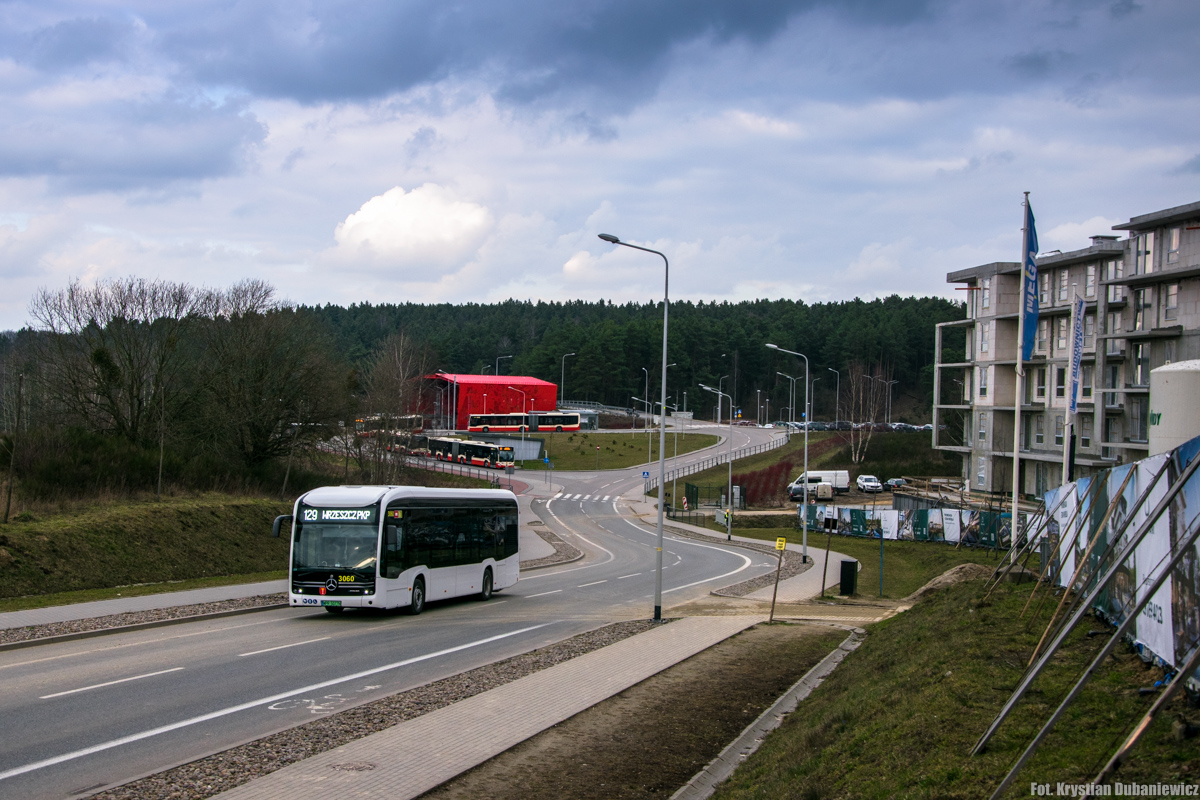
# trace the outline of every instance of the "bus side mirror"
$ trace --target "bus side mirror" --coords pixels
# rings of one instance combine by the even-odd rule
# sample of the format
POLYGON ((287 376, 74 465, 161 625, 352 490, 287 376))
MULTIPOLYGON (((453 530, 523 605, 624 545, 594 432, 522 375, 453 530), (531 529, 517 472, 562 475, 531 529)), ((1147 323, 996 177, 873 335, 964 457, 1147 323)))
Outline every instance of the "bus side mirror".
POLYGON ((290 529, 293 519, 293 515, 281 515, 276 517, 273 523, 273 538, 279 538, 282 525, 286 524, 290 529))

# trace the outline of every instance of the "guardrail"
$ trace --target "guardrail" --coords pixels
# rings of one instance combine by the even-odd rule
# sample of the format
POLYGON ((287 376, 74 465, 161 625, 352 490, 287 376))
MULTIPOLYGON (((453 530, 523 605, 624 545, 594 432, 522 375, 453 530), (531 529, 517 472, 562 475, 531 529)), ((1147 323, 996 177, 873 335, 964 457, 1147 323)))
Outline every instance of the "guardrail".
MULTIPOLYGON (((697 473, 718 465, 759 453, 779 448, 788 442, 788 436, 777 437, 766 443, 736 450, 731 454, 727 452, 667 472, 665 477, 667 481, 697 473)), ((652 477, 644 481, 644 494, 649 495, 658 485, 658 477, 652 477)))
POLYGON ((500 488, 501 482, 495 470, 476 467, 472 465, 463 464, 416 456, 403 456, 404 465, 412 466, 428 470, 454 474, 484 480, 488 480, 492 488, 500 488))

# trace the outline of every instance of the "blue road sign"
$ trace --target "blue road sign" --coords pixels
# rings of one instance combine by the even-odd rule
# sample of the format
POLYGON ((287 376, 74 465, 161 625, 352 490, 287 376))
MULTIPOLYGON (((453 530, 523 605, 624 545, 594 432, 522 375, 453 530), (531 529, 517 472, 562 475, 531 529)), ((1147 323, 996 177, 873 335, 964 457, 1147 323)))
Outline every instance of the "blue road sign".
POLYGON ((649 471, 643 471, 642 476, 645 479, 649 479, 650 475, 649 471))

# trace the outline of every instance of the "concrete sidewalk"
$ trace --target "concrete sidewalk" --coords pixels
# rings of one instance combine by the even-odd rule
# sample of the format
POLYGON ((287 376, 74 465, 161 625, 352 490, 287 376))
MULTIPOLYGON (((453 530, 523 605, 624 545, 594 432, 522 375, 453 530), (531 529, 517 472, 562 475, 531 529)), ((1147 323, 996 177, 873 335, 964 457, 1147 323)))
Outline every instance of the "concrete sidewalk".
POLYGON ((232 585, 147 595, 0 613, 0 629, 64 622, 126 613, 229 600, 287 591, 287 580, 282 580, 232 585))
POLYGON ((284 768, 217 796, 225 800, 279 800, 315 796, 403 799, 415 797, 551 727, 764 619, 760 616, 688 617, 624 640, 284 768))

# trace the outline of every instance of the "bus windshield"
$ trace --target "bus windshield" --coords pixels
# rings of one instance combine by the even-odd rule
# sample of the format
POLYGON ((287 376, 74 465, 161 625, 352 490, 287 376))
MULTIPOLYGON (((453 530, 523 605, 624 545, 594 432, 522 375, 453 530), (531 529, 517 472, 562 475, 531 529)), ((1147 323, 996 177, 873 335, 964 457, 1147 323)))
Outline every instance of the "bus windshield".
POLYGON ((377 554, 377 529, 373 512, 370 516, 370 520, 356 521, 333 520, 303 521, 305 516, 302 510, 301 521, 296 527, 296 539, 293 549, 293 567, 301 569, 337 569, 374 570, 377 554))

